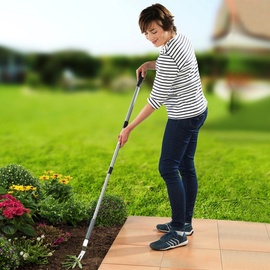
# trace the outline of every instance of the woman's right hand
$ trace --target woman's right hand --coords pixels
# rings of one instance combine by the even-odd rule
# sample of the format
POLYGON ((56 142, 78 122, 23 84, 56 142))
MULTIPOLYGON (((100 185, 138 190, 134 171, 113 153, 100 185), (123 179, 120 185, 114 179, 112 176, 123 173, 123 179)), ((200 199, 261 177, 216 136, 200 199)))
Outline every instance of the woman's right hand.
POLYGON ((136 71, 136 76, 138 81, 141 76, 144 78, 146 77, 147 71, 147 64, 146 63, 142 64, 136 71))
POLYGON ((146 77, 147 71, 148 70, 155 70, 155 66, 156 62, 154 61, 150 61, 143 63, 136 71, 136 73, 137 79, 138 81, 141 75, 144 79, 146 77))

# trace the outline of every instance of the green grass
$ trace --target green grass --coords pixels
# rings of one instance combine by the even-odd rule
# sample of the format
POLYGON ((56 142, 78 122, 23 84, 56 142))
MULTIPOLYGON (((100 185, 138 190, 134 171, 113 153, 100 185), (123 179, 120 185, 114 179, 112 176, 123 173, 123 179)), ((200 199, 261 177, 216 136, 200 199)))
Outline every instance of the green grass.
MULTIPOLYGON (((0 145, 0 166, 15 163, 22 165, 38 177, 47 169, 73 177, 72 184, 83 199, 91 201, 99 196, 117 141, 117 136, 121 129, 133 94, 111 94, 104 91, 84 92, 69 94, 44 92, 34 93, 27 92, 20 87, 0 86, 0 145)), ((226 103, 214 96, 209 96, 209 116, 205 125, 201 130, 196 157, 197 172, 199 180, 199 192, 194 217, 201 218, 238 220, 265 222, 270 222, 270 208, 269 204, 270 176, 269 158, 270 142, 270 119, 268 115, 270 99, 242 105, 241 110, 232 116, 228 112, 226 103)), ((128 144, 119 151, 115 166, 106 190, 107 193, 121 196, 127 204, 128 215, 171 216, 165 185, 157 170, 161 142, 166 119, 165 109, 161 108, 132 132, 128 144)), ((131 118, 142 108, 149 93, 142 87, 131 118)))

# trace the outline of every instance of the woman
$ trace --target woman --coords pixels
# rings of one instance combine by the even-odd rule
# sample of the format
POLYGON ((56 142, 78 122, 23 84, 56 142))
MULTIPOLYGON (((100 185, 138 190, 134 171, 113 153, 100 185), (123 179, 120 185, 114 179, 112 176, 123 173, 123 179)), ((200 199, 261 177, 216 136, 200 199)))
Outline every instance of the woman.
POLYGON ((194 157, 196 149, 198 134, 200 128, 203 124, 207 116, 207 102, 203 93, 201 83, 197 62, 194 51, 190 42, 185 36, 177 32, 172 15, 165 7, 159 4, 155 4, 148 7, 141 12, 139 19, 139 24, 141 31, 146 37, 156 47, 162 47, 159 56, 156 61, 145 62, 136 70, 137 78, 141 75, 145 78, 147 70, 156 70, 156 74, 152 90, 145 106, 135 118, 119 135, 119 143, 122 148, 127 141, 131 131, 162 105, 166 107, 168 119, 164 134, 160 159, 159 164, 159 171, 166 184, 167 190, 172 212, 171 221, 165 224, 158 224, 157 229, 162 232, 167 233, 157 241, 150 244, 150 247, 155 250, 166 250, 186 245, 188 242, 187 235, 193 234, 192 219, 198 186, 194 162, 194 157))

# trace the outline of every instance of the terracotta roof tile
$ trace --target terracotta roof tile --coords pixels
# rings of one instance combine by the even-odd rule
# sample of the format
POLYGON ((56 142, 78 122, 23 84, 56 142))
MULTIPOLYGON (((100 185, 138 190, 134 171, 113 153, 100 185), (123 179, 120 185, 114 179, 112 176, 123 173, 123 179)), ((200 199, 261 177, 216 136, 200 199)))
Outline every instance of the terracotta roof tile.
POLYGON ((224 36, 228 34, 232 27, 236 27, 240 30, 247 35, 252 36, 263 39, 270 39, 270 0, 224 0, 218 12, 217 17, 216 23, 213 34, 213 38, 217 39, 224 36))

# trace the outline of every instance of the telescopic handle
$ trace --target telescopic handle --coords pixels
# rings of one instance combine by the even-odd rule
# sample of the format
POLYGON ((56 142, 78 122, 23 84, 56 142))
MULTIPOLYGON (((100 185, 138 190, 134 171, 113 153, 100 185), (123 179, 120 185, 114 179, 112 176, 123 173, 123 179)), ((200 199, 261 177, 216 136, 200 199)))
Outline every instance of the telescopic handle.
MULTIPOLYGON (((120 147, 120 143, 118 142, 114 151, 114 153, 104 182, 94 213, 90 223, 83 243, 82 250, 78 257, 77 258, 80 262, 84 255, 85 254, 88 243, 90 237, 95 224, 95 223, 99 209, 104 196, 107 185, 113 170, 114 166, 120 147)), ((137 97, 140 89, 140 87, 144 78, 140 75, 140 76, 137 83, 130 106, 127 113, 123 127, 124 128, 127 126, 129 121, 130 117, 132 111, 137 97)))
POLYGON ((140 87, 143 81, 144 77, 143 78, 140 74, 140 76, 137 83, 133 96, 132 100, 129 107, 125 120, 123 126, 123 128, 127 127, 128 125, 131 114, 136 100, 140 89, 140 87))
POLYGON ((137 87, 140 87, 143 81, 144 77, 143 78, 140 74, 140 76, 137 83, 137 87))

